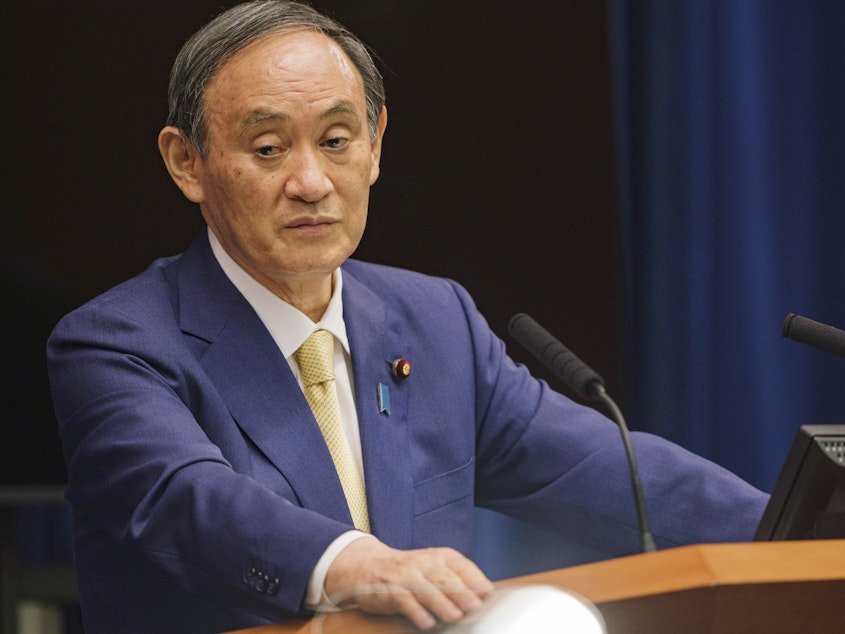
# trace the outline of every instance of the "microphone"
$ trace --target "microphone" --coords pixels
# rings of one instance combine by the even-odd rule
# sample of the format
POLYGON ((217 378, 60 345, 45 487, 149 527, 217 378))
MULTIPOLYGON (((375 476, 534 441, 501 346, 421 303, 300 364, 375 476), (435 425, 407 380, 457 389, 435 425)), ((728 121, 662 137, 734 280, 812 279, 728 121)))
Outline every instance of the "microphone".
POLYGON ((606 391, 603 379, 585 363, 555 338, 527 314, 519 313, 512 317, 507 328, 511 336, 550 370, 571 389, 583 399, 601 401, 607 407, 620 430, 627 457, 640 533, 641 552, 654 552, 656 548, 649 525, 638 467, 627 425, 621 411, 606 391))
POLYGON ((604 380, 585 363, 555 338, 527 314, 521 313, 512 316, 508 327, 510 335, 519 343, 529 351, 580 397, 587 400, 598 399, 599 391, 604 388, 604 380))
POLYGON ((783 337, 806 344, 821 350, 845 357, 845 331, 789 312, 783 323, 782 332, 783 337))

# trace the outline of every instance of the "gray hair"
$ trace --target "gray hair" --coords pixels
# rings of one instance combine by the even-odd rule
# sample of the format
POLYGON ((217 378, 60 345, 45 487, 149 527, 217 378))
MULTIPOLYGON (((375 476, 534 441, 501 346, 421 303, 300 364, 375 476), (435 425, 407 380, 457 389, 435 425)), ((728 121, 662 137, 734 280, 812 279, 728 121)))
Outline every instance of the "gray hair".
POLYGON ((187 40, 174 61, 169 81, 167 123, 180 129, 204 158, 208 152, 208 124, 204 96, 209 83, 222 64, 251 43, 284 30, 315 30, 331 38, 347 55, 362 76, 366 102, 368 127, 371 140, 376 139, 379 116, 386 99, 382 76, 375 64, 365 44, 347 28, 305 4, 284 0, 256 0, 233 7, 221 14, 203 27, 187 40))

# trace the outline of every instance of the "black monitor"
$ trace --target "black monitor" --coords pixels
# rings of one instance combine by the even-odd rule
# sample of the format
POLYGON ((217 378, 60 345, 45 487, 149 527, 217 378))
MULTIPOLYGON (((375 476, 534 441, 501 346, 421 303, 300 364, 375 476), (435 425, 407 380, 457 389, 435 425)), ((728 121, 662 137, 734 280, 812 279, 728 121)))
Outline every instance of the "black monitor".
POLYGON ((754 537, 755 541, 777 540, 830 539, 845 538, 845 425, 804 425, 798 430, 775 485, 771 498, 766 508, 754 537))

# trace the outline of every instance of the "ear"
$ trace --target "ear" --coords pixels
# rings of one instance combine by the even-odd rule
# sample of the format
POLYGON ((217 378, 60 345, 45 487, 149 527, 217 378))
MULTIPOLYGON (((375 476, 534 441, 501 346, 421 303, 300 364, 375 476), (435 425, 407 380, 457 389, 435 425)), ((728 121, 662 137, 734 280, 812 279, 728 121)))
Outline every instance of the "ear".
POLYGON ((173 126, 167 126, 161 130, 158 139, 158 145, 162 158, 171 177, 186 197, 193 202, 200 203, 204 201, 204 193, 202 185, 202 157, 199 152, 194 146, 184 135, 181 130, 173 126))
POLYGON ((371 162, 370 185, 375 184, 380 172, 380 160, 383 137, 386 129, 387 121, 387 110, 384 106, 380 113, 378 121, 376 137, 372 143, 371 156, 371 162))

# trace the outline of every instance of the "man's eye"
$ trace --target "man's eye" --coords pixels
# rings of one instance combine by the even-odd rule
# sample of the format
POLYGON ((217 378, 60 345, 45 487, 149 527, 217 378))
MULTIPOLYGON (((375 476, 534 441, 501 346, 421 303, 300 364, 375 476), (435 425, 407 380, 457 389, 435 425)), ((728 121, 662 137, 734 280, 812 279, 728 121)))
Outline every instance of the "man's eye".
POLYGON ((344 147, 348 143, 347 139, 339 137, 331 138, 325 141, 324 144, 331 149, 340 149, 344 147))
POLYGON ((280 151, 278 147, 274 146, 262 146, 257 149, 256 153, 264 157, 271 157, 277 155, 280 151))

